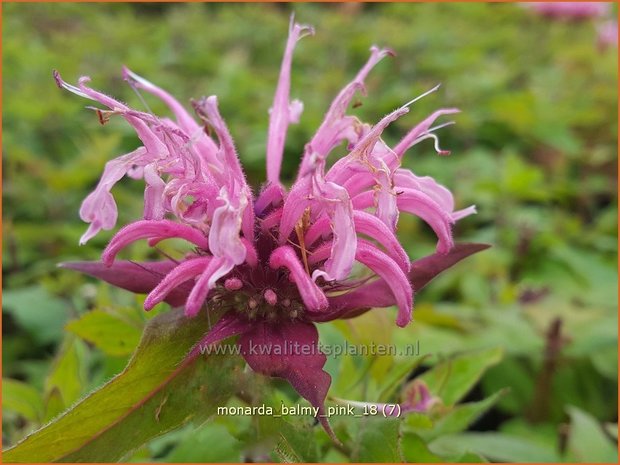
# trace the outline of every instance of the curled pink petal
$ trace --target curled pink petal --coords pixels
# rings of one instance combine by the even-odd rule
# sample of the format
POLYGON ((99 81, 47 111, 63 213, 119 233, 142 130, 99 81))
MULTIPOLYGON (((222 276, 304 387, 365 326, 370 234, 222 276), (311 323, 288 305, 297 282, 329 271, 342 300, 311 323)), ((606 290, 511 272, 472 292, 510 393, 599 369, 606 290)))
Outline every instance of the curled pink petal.
POLYGON ((144 167, 144 178, 147 185, 144 195, 145 200, 144 209, 144 220, 162 220, 165 214, 164 203, 164 191, 166 184, 157 173, 154 164, 150 164, 144 167))
POLYGON ((148 295, 144 303, 145 310, 150 310, 156 305, 165 299, 168 294, 187 281, 191 280, 202 273, 211 261, 213 257, 200 257, 187 260, 183 262, 170 271, 148 295))
POLYGON ((245 249, 245 262, 252 268, 256 268, 258 265, 258 255, 256 249, 251 242, 242 236, 241 241, 245 249))
POLYGON ((428 131, 437 118, 443 115, 459 113, 461 110, 454 108, 450 108, 448 109, 443 109, 436 111, 408 132, 394 148, 394 152, 401 158, 407 149, 408 149, 415 143, 417 139, 428 131))
POLYGON ((138 240, 154 237, 159 238, 179 238, 184 239, 206 250, 208 249, 208 242, 206 237, 199 231, 193 228, 168 220, 141 220, 130 224, 121 229, 112 239, 102 254, 102 260, 106 265, 110 266, 113 262, 118 252, 129 244, 138 240))
POLYGON ((431 177, 427 176, 420 177, 415 175, 411 171, 403 169, 397 169, 394 175, 394 182, 397 189, 404 188, 409 188, 421 191, 434 200, 441 208, 450 214, 454 209, 455 205, 453 195, 447 188, 440 184, 431 177))
POLYGON ((189 317, 194 317, 198 314, 206 299, 210 290, 214 288, 217 280, 229 273, 235 264, 225 257, 213 257, 208 263, 197 280, 191 292, 188 297, 185 307, 185 314, 189 317))
POLYGON ((109 230, 115 226, 118 214, 116 204, 110 192, 113 186, 135 166, 144 163, 146 156, 146 150, 143 146, 132 152, 107 162, 100 180, 95 190, 90 194, 84 200, 80 209, 80 219, 91 224, 87 233, 82 236, 79 244, 84 244, 102 229, 109 230))
POLYGON ((84 76, 79 79, 78 86, 81 92, 89 98, 96 101, 121 114, 128 123, 133 127, 149 153, 154 157, 158 158, 166 154, 167 150, 165 146, 159 139, 148 125, 138 116, 138 112, 132 112, 130 108, 118 101, 85 85, 90 81, 90 78, 84 76))
POLYGON ((306 272, 301 262, 293 249, 289 246, 281 246, 273 251, 270 257, 269 264, 272 269, 285 268, 289 270, 292 279, 295 283, 298 289, 300 295, 308 311, 313 312, 324 310, 327 306, 327 298, 323 292, 310 277, 306 272))
POLYGON ((352 204, 347 192, 344 188, 333 183, 326 182, 322 187, 323 197, 328 200, 330 209, 329 214, 332 220, 332 229, 333 240, 331 252, 329 259, 325 263, 324 270, 318 270, 313 273, 312 277, 315 281, 320 275, 328 281, 337 280, 342 280, 348 277, 352 269, 357 241, 357 237, 354 225, 352 204))
MULTIPOLYGON (((356 210, 353 213, 355 228, 357 234, 363 234, 376 241, 385 248, 386 253, 402 268, 404 272, 409 272, 409 259, 407 254, 400 244, 394 233, 380 220, 375 216, 367 212, 356 210)), ((323 217, 315 222, 306 235, 306 246, 311 247, 319 237, 326 235, 331 232, 329 225, 329 218, 323 217)), ((314 250, 309 262, 313 264, 325 259, 325 252, 322 247, 321 250, 314 250)))
POLYGON ((395 299, 398 309, 398 314, 396 322, 398 326, 404 327, 411 321, 413 306, 413 290, 407 276, 394 262, 391 258, 371 244, 365 241, 359 241, 355 258, 360 262, 378 274, 388 285, 395 299))
POLYGON ((264 231, 268 231, 273 228, 277 227, 280 224, 283 212, 283 208, 279 208, 271 213, 261 221, 261 229, 264 231))
POLYGON ((299 188, 293 188, 289 194, 284 204, 281 215, 279 231, 279 240, 280 244, 284 244, 292 233, 296 225, 302 217, 307 208, 311 205, 309 194, 305 189, 299 188))
MULTIPOLYGON (((437 251, 441 253, 447 253, 453 245, 451 228, 454 221, 451 215, 443 209, 432 199, 424 193, 413 189, 399 189, 397 196, 397 203, 398 209, 402 212, 406 212, 418 216, 430 226, 438 237, 437 251)), ((353 198, 353 207, 360 210, 374 206, 373 193, 367 191, 353 198)))
POLYGON ((397 203, 400 210, 416 215, 423 219, 433 230, 438 237, 437 251, 440 253, 447 253, 453 246, 452 234, 451 229, 454 222, 451 216, 444 211, 440 206, 424 193, 411 189, 404 189, 397 195, 397 203))
POLYGON ((282 185, 278 183, 269 183, 261 192, 254 204, 255 215, 263 216, 263 214, 273 208, 279 207, 282 203, 285 197, 286 191, 282 185))
POLYGON ((365 235, 375 240, 385 248, 386 252, 400 267, 406 274, 409 270, 410 265, 408 256, 395 235, 383 222, 373 215, 363 211, 354 211, 355 227, 357 232, 365 235))
POLYGON ((211 227, 209 234, 209 247, 212 254, 218 257, 228 257, 231 262, 238 265, 245 261, 247 250, 243 243, 239 234, 241 229, 243 212, 247 206, 247 201, 243 198, 237 199, 238 206, 234 205, 234 200, 229 197, 226 187, 222 189, 218 198, 225 204, 217 208, 213 216, 211 227))

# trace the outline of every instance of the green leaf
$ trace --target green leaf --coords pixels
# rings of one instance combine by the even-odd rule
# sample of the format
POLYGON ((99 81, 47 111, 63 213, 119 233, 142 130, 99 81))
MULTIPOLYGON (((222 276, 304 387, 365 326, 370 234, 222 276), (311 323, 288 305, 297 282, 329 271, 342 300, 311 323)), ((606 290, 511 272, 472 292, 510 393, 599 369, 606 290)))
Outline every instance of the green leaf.
POLYGON ((131 354, 139 342, 142 329, 134 323, 113 314, 100 310, 95 310, 82 315, 80 319, 71 321, 66 325, 66 329, 93 344, 104 352, 114 356, 119 356, 131 354))
POLYGON ((424 439, 428 441, 443 435, 455 433, 465 430, 468 426, 474 422, 496 403, 502 396, 506 394, 507 390, 502 390, 492 395, 481 401, 468 403, 458 405, 437 421, 434 428, 426 434, 423 430, 419 432, 424 439))
POLYGON ((604 463, 618 463, 618 455, 616 444, 606 435, 601 426, 593 417, 579 409, 572 407, 568 407, 567 409, 571 419, 570 433, 565 460, 573 462, 604 463))
POLYGON ((237 463, 241 461, 240 450, 241 449, 239 441, 232 436, 224 425, 217 423, 209 423, 181 436, 181 439, 175 448, 166 458, 166 462, 177 463, 184 463, 188 462, 201 463, 237 463))
POLYGON ((43 414, 43 401, 38 391, 33 387, 20 381, 6 378, 2 378, 2 405, 3 411, 9 411, 14 412, 24 417, 25 419, 33 421, 39 421, 43 414))
POLYGON ((561 462, 560 458, 552 445, 546 446, 538 442, 515 436, 499 433, 463 433, 455 435, 445 435, 429 443, 429 449, 435 453, 442 455, 457 455, 469 452, 473 452, 493 461, 506 462, 521 462, 525 463, 538 462, 561 462))
POLYGON ((407 462, 414 463, 444 463, 444 458, 441 457, 433 453, 428 449, 427 444, 423 441, 421 437, 414 433, 410 432, 405 432, 402 441, 402 448, 404 457, 407 462))
POLYGON ((63 333, 63 325, 67 318, 66 304, 62 300, 50 295, 42 286, 32 286, 3 292, 2 301, 3 311, 11 314, 20 325, 38 341, 44 344, 60 340, 63 333))
POLYGON ((54 387, 53 389, 46 394, 45 401, 45 409, 44 424, 50 421, 54 418, 62 413, 66 409, 65 404, 58 388, 54 387))
POLYGON ((445 405, 453 405, 466 395, 469 390, 476 384, 486 370, 500 361, 503 355, 503 350, 499 348, 470 352, 457 356, 439 364, 423 374, 418 378, 425 382, 432 393, 439 396, 443 401, 445 405))
POLYGON ((188 351, 208 329, 206 312, 194 319, 186 319, 181 309, 158 315, 148 323, 139 346, 125 370, 101 388, 84 399, 53 422, 32 434, 2 455, 5 462, 47 462, 58 461, 81 462, 103 462, 116 461, 148 440, 190 421, 203 422, 234 393, 236 368, 239 359, 226 356, 211 356, 182 363, 188 351))
POLYGON ((365 417, 360 424, 355 446, 351 459, 354 462, 366 462, 370 463, 391 462, 403 462, 402 452, 400 449, 400 428, 401 420, 397 419, 387 419, 379 417, 365 417))
POLYGON ((84 367, 82 362, 84 349, 83 344, 73 336, 69 336, 65 341, 54 361, 52 368, 45 382, 46 400, 51 393, 59 398, 60 402, 53 402, 47 405, 55 405, 54 412, 46 412, 46 418, 50 418, 56 415, 79 399, 83 392, 84 384, 84 367))

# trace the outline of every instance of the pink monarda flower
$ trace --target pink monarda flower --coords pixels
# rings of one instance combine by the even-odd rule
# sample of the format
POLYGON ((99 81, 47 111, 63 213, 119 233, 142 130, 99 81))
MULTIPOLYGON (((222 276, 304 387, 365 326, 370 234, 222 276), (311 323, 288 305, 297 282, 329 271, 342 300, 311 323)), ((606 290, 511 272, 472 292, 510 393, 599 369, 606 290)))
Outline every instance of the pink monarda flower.
POLYGON ((584 19, 600 17, 605 15, 609 10, 609 4, 605 2, 534 2, 524 4, 541 15, 558 19, 584 19))
POLYGON ((599 25, 597 28, 598 35, 597 38, 599 49, 604 50, 610 47, 618 47, 618 24, 616 20, 609 20, 599 25))
MULTIPOLYGON (((83 262, 63 264, 130 291, 148 294, 144 304, 146 311, 163 301, 175 306, 183 306, 186 316, 195 317, 208 301, 208 312, 218 308, 224 314, 189 354, 196 357, 197 349, 236 335, 249 367, 260 373, 287 379, 299 393, 322 413, 331 378, 323 369, 327 357, 317 350, 318 334, 314 323, 353 317, 375 307, 398 306, 396 325, 403 327, 412 320, 413 294, 442 270, 487 246, 453 243, 451 229, 456 221, 476 211, 473 206, 457 211, 450 191, 429 177, 420 177, 400 165, 406 151, 421 141, 432 139, 439 154, 448 154, 439 148, 434 121, 442 115, 457 113, 456 109, 439 109, 413 128, 392 149, 380 137, 391 122, 407 113, 414 99, 371 126, 346 113, 355 93, 364 91, 364 80, 373 67, 392 51, 372 46, 368 62, 334 100, 316 134, 304 148, 297 179, 288 191, 279 180, 287 126, 298 121, 304 105, 289 98, 292 55, 297 42, 314 29, 291 22, 278 84, 270 114, 267 148, 267 181, 256 198, 246 180, 215 95, 193 103, 198 122, 168 93, 125 68, 124 79, 134 88, 153 94, 169 107, 176 121, 136 110, 87 86, 89 79, 82 76, 75 87, 54 74, 59 86, 108 108, 97 112, 103 123, 114 114, 123 117, 136 131, 142 146, 107 163, 98 186, 83 202, 79 216, 91 225, 81 239, 82 244, 101 231, 114 228, 118 210, 110 190, 125 175, 146 181, 143 218, 122 228, 103 251, 102 262, 83 262), (415 214, 430 225, 438 237, 436 253, 412 263, 395 235, 400 213, 415 214), (183 238, 193 249, 183 259, 141 263, 116 260, 119 251, 137 240, 147 240, 150 247, 168 238, 183 238), (326 170, 331 150, 346 141, 349 153, 326 170), (352 273, 355 261, 367 268, 371 275, 363 277, 352 273)), ((333 437, 326 418, 320 417, 322 424, 333 437)))

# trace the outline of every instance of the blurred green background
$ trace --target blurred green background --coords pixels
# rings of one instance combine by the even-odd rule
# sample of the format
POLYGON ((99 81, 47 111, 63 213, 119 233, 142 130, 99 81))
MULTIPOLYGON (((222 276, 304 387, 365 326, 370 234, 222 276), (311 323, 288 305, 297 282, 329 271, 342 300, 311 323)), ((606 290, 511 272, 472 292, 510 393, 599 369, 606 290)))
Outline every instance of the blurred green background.
MULTIPOLYGON (((293 63, 292 95, 306 104, 300 125, 290 127, 283 170, 284 178, 292 181, 304 143, 312 136, 331 100, 365 62, 371 44, 393 47, 398 57, 380 62, 367 81, 368 95, 353 112, 370 123, 440 82, 442 89, 414 105, 411 112, 388 128, 384 137, 392 143, 436 108, 457 106, 463 111, 454 117, 457 124, 440 131, 441 146, 452 151, 451 157, 436 157, 430 140, 409 151, 403 164, 419 175, 431 175, 453 191, 459 207, 477 204, 479 214, 461 221, 454 232, 457 240, 491 243, 493 248, 456 266, 418 295, 415 322, 407 329, 396 329, 392 312, 372 313, 356 322, 323 325, 321 335, 327 340, 357 334, 352 328, 369 328, 383 339, 399 344, 420 340, 421 352, 434 354, 425 364, 471 349, 503 347, 503 359, 485 373, 465 400, 478 401, 505 387, 511 388, 490 410, 449 440, 491 460, 591 460, 589 453, 617 436, 617 49, 597 49, 595 22, 549 21, 515 4, 8 4, 3 6, 3 444, 9 446, 121 370, 138 341, 147 317, 140 309, 140 299, 55 266, 59 261, 96 259, 113 232, 105 232, 81 248, 77 241, 86 227, 78 218, 79 204, 96 183, 107 160, 138 146, 132 130, 118 119, 102 127, 86 101, 58 89, 51 75, 56 68, 69 83, 84 75, 92 76, 93 86, 143 110, 143 104, 121 78, 122 63, 166 89, 184 103, 192 97, 217 94, 250 182, 257 188, 265 178, 264 152, 268 119, 291 11, 300 22, 315 25, 316 35, 300 42, 293 63), (84 316, 95 309, 97 323, 84 324, 84 316), (569 435, 583 428, 592 434, 569 435)), ((248 456, 230 419, 219 419, 202 428, 177 430, 136 451, 128 460, 237 461, 248 456), (217 438, 217 448, 199 448, 206 438, 217 438)), ((421 222, 406 216, 399 225, 399 234, 412 259, 432 251, 433 235, 421 222)), ((125 179, 113 191, 119 207, 119 226, 141 216, 142 183, 125 179)), ((148 247, 137 244, 131 258, 149 257, 148 247)), ((160 102, 147 98, 154 113, 166 114, 160 102)), ((327 369, 335 376, 343 368, 331 359, 327 369)), ((380 382, 386 371, 373 368, 368 374, 380 382)), ((335 395, 350 396, 334 380, 335 395)), ((344 460, 335 451, 321 460, 344 460)))

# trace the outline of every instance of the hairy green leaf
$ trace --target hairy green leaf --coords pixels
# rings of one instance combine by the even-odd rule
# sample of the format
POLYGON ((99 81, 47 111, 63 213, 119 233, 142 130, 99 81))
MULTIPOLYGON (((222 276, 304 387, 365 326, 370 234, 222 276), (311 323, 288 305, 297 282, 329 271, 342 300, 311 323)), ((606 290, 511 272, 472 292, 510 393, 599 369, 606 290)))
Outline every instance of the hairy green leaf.
POLYGON ((147 325, 140 344, 125 370, 101 388, 88 396, 54 421, 29 436, 3 454, 3 462, 50 462, 54 461, 77 462, 100 462, 117 461, 127 453, 152 438, 190 421, 203 422, 234 393, 238 359, 224 356, 213 356, 184 361, 188 351, 208 329, 207 318, 203 316, 188 320, 181 311, 171 311, 155 317, 147 325))

